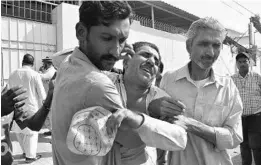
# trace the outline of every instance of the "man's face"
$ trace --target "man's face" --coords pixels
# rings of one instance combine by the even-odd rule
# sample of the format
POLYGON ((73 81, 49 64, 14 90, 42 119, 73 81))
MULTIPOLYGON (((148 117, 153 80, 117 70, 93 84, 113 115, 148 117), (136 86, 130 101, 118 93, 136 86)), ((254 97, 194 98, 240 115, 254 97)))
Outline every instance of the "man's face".
POLYGON ((124 47, 126 40, 127 39, 129 34, 130 24, 129 18, 127 18, 123 20, 116 20, 112 22, 110 26, 98 25, 100 26, 92 26, 89 30, 87 38, 83 49, 86 49, 83 51, 87 52, 88 57, 95 66, 101 70, 103 70, 110 71, 113 67, 116 61, 120 60, 119 59, 120 54, 124 47))
POLYGON ((236 62, 237 67, 241 73, 243 71, 248 71, 249 70, 249 66, 250 64, 249 59, 245 57, 243 57, 239 58, 236 62))
POLYGON ((152 82, 156 76, 158 72, 158 67, 160 62, 159 59, 159 53, 154 49, 149 46, 145 45, 138 49, 133 57, 128 61, 127 65, 126 76, 132 76, 134 80, 141 80, 142 82, 147 84, 152 82))
POLYGON ((207 30, 199 30, 199 32, 190 45, 188 50, 191 58, 191 61, 201 68, 202 69, 207 69, 211 68, 213 64, 217 59, 219 55, 222 48, 222 40, 223 38, 221 33, 214 30, 209 29, 207 30))

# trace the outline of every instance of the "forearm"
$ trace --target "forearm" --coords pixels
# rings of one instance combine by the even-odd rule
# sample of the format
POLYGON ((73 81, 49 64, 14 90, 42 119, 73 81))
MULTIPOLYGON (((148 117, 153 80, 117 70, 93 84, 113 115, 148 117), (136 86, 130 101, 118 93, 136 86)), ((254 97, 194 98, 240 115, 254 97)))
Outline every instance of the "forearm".
POLYGON ((138 128, 143 124, 144 120, 144 118, 142 114, 133 112, 129 110, 127 116, 126 114, 127 118, 124 120, 123 120, 122 124, 127 125, 131 128, 133 129, 137 129, 138 128))
POLYGON ((27 127, 34 131, 39 131, 42 127, 45 121, 47 116, 50 111, 51 102, 52 100, 52 95, 51 97, 49 93, 44 103, 43 102, 43 106, 31 117, 28 122, 28 126, 27 127))
POLYGON ((137 129, 136 130, 144 143, 148 146, 153 147, 159 148, 164 150, 175 151, 183 150, 186 146, 187 140, 187 134, 185 130, 181 127, 175 124, 171 124, 167 122, 152 118, 152 117, 145 115, 144 116, 144 123, 137 129))
POLYGON ((214 127, 209 126, 205 124, 195 120, 191 120, 193 121, 188 124, 187 125, 187 132, 189 132, 200 137, 213 144, 216 145, 216 135, 214 127))

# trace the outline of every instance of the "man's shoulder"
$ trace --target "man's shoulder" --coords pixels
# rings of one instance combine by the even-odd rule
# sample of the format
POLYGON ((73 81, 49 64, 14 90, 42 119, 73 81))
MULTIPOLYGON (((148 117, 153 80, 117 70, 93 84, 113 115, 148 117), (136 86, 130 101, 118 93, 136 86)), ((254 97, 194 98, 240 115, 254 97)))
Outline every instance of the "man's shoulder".
POLYGON ((174 70, 170 70, 165 72, 163 76, 165 78, 163 79, 173 80, 173 81, 178 77, 176 76, 180 75, 184 76, 184 74, 182 74, 184 71, 184 67, 181 67, 181 68, 174 70))
POLYGON ((112 86, 113 84, 110 78, 106 75, 105 74, 98 71, 92 70, 88 71, 84 71, 73 74, 66 74, 66 72, 58 73, 57 77, 56 81, 57 85, 58 86, 62 88, 78 88, 83 92, 90 89, 91 88, 98 87, 103 88, 112 86))
POLYGON ((168 96, 169 96, 164 90, 156 86, 151 86, 151 89, 150 89, 154 96, 152 97, 157 98, 168 96))
POLYGON ((253 76, 256 77, 261 77, 261 75, 260 74, 256 72, 252 72, 253 76))
POLYGON ((219 74, 215 73, 215 78, 217 82, 225 87, 231 88, 235 86, 232 76, 219 74))

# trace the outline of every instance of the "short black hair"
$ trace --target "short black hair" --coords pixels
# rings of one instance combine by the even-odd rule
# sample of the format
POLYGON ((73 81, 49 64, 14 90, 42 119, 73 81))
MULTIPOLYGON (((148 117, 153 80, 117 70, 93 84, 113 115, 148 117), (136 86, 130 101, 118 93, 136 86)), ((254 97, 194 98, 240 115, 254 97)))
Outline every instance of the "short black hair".
POLYGON ((34 65, 34 57, 30 54, 25 54, 23 58, 22 65, 34 65))
POLYGON ((238 59, 243 58, 247 58, 249 61, 249 55, 248 54, 244 52, 239 52, 241 53, 238 53, 236 57, 236 61, 238 61, 238 59))
POLYGON ((130 24, 132 21, 132 10, 131 6, 126 2, 128 1, 116 1, 112 0, 104 1, 98 1, 94 0, 92 1, 83 1, 79 9, 79 21, 83 23, 88 29, 92 26, 102 25, 106 26, 110 25, 112 21, 117 20, 122 20, 128 18, 130 19, 130 24))
POLYGON ((138 51, 140 47, 144 46, 148 46, 156 50, 159 55, 159 62, 161 62, 161 56, 159 50, 159 48, 154 44, 149 42, 143 41, 139 42, 135 42, 133 45, 133 49, 135 53, 136 52, 138 51))
POLYGON ((160 61, 159 70, 160 73, 163 73, 164 67, 164 65, 162 61, 160 61))

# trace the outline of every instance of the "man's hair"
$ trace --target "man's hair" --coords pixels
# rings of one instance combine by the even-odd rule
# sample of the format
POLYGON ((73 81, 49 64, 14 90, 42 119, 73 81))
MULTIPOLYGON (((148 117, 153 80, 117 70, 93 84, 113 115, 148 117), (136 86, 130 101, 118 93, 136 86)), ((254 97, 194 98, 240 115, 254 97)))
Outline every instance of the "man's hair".
POLYGON ((34 57, 30 54, 25 54, 23 58, 22 65, 34 65, 34 57))
POLYGON ((159 70, 160 73, 163 73, 164 67, 164 65, 162 61, 160 61, 159 70))
POLYGON ((192 42, 199 32, 199 30, 205 30, 209 29, 217 31, 221 33, 223 38, 222 41, 225 39, 227 33, 225 28, 224 27, 218 20, 211 17, 204 17, 206 18, 201 18, 198 20, 193 22, 190 27, 187 33, 187 41, 188 41, 192 42))
POLYGON ((102 25, 106 26, 110 25, 112 21, 117 20, 122 20, 128 18, 129 18, 131 23, 132 13, 132 9, 130 5, 125 1, 116 1, 112 0, 104 1, 98 1, 95 0, 91 1, 83 1, 79 9, 79 18, 80 22, 84 23, 84 24, 88 29, 92 26, 102 25))
POLYGON ((154 44, 149 42, 143 41, 139 42, 135 42, 133 45, 133 49, 135 53, 136 52, 138 51, 140 47, 144 46, 148 46, 156 50, 159 55, 159 60, 161 63, 161 56, 159 50, 159 48, 154 44))

